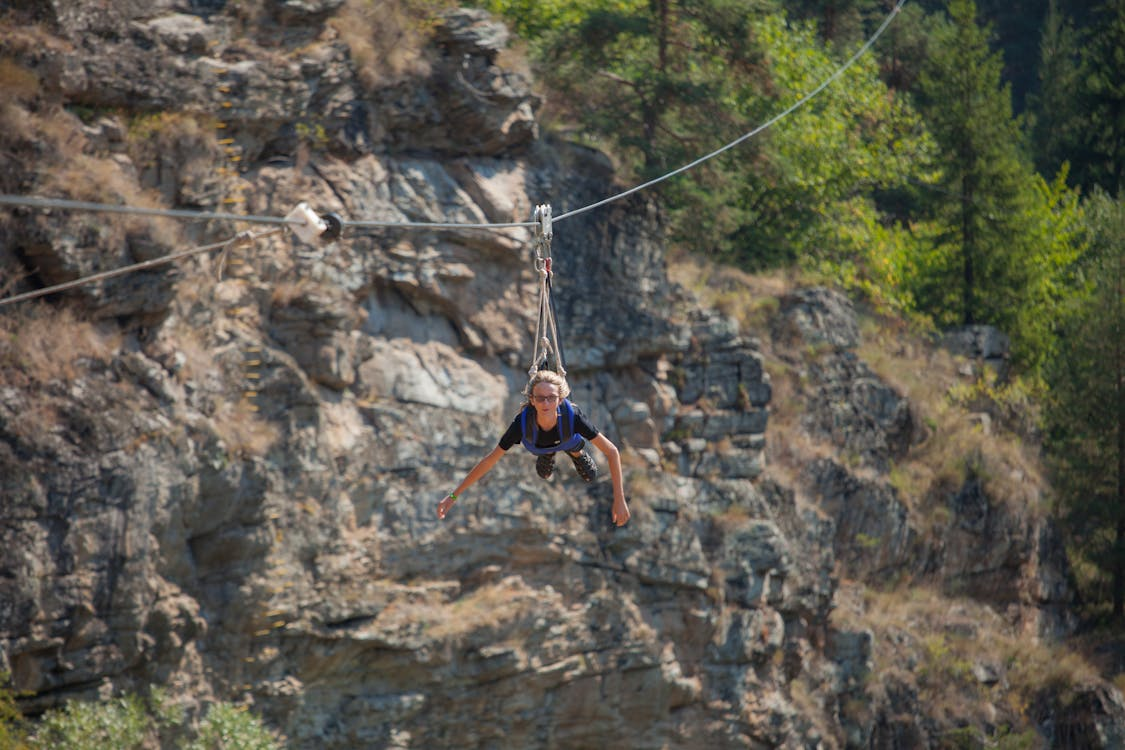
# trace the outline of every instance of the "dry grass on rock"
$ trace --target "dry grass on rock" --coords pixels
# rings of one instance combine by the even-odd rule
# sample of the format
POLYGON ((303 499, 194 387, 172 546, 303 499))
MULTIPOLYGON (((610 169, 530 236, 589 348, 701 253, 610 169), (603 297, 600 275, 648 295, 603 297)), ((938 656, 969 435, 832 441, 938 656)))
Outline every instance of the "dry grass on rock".
POLYGON ((979 400, 981 391, 963 375, 964 362, 916 336, 870 320, 865 326, 858 354, 881 378, 906 397, 920 420, 922 438, 890 473, 890 481, 906 504, 918 507, 957 489, 968 479, 980 480, 988 497, 1019 511, 1042 512, 1046 489, 1035 446, 990 418, 986 412, 974 410, 968 394, 979 400))
POLYGON ((1026 711, 1045 688, 1064 696, 1099 679, 1098 671, 1079 650, 1031 637, 1019 627, 1013 626, 986 604, 969 599, 955 599, 925 587, 880 591, 844 582, 836 597, 839 605, 832 615, 832 627, 844 631, 871 631, 875 673, 895 672, 906 678, 917 691, 919 702, 930 716, 955 724, 966 720, 984 726, 995 723, 994 710, 1004 711, 1013 726, 1031 727, 1026 711))
POLYGON ((429 65, 421 53, 425 48, 424 40, 432 31, 438 11, 455 6, 445 0, 395 0, 388 2, 374 2, 370 0, 347 0, 337 16, 329 22, 344 43, 348 46, 360 80, 370 91, 408 75, 425 75, 429 65))
POLYGON ((24 303, 0 308, 0 383, 17 387, 41 386, 56 380, 71 381, 80 373, 84 361, 109 362, 122 344, 120 334, 81 318, 70 308, 31 303, 24 303))

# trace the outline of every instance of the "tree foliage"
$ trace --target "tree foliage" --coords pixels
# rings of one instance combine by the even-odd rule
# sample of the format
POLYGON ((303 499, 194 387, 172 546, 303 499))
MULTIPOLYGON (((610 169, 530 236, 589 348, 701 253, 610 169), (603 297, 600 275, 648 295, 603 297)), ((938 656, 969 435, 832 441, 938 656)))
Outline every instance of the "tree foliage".
MULTIPOLYGON (((856 225, 879 219, 873 197, 876 190, 901 187, 916 179, 924 179, 933 154, 933 143, 909 101, 889 90, 879 77, 876 59, 865 55, 807 104, 794 111, 766 133, 758 163, 745 165, 736 202, 744 218, 735 235, 739 255, 753 266, 766 266, 798 260, 814 265, 823 261, 834 263, 853 256, 860 249, 847 241, 856 225)), ((841 63, 831 44, 820 43, 811 24, 787 24, 782 16, 770 15, 753 26, 770 75, 771 90, 753 102, 756 107, 776 114, 829 78, 841 63)))
POLYGON ((1088 213, 1092 242, 1082 264, 1084 292, 1074 297, 1061 321, 1058 353, 1052 360, 1048 376, 1051 387, 1048 415, 1050 455, 1063 515, 1067 524, 1072 554, 1097 572, 1083 580, 1087 601, 1112 601, 1112 614, 1120 621, 1125 614, 1125 204, 1099 192, 1090 200, 1088 213), (1095 585, 1100 577, 1110 582, 1107 589, 1095 585))
MULTIPOLYGON (((532 34, 541 76, 580 124, 583 137, 612 151, 627 174, 639 180, 663 175, 758 127, 816 88, 836 70, 851 50, 823 40, 812 22, 789 22, 765 0, 755 7, 731 0, 632 2, 587 2, 558 9, 497 0, 495 5, 525 33, 532 34)), ((660 186, 670 215, 670 238, 693 249, 761 268, 805 258, 813 262, 840 255, 830 238, 843 234, 836 221, 869 223, 875 211, 871 191, 904 183, 927 163, 930 143, 920 120, 905 98, 886 88, 875 59, 867 55, 809 103, 785 118, 783 123, 660 186)))
POLYGON ((786 11, 791 17, 813 21, 822 39, 838 44, 857 44, 863 41, 865 34, 865 21, 871 18, 884 16, 890 8, 887 4, 878 0, 791 0, 785 4, 786 11))
POLYGON ((1052 5, 1041 35, 1041 56, 1038 68, 1039 87, 1029 99, 1036 163, 1044 170, 1053 169, 1065 162, 1069 162, 1074 183, 1087 191, 1099 187, 1111 194, 1119 194, 1125 186, 1125 81, 1120 73, 1125 66, 1125 0, 1107 0, 1092 10, 1081 3, 1058 1, 1052 5))
POLYGON ((7 672, 0 672, 0 750, 27 750, 25 723, 16 699, 16 694, 9 684, 10 676, 7 672))
POLYGON ((1020 132, 1012 115, 1008 88, 1001 83, 1001 57, 988 47, 988 31, 977 25, 975 4, 970 0, 951 0, 949 21, 935 26, 930 54, 919 80, 919 98, 932 132, 940 145, 943 174, 932 204, 949 226, 950 264, 941 285, 956 290, 960 300, 942 300, 934 309, 957 310, 959 323, 996 322, 994 305, 989 298, 990 286, 1001 288, 1010 284, 996 285, 997 275, 1015 270, 1006 258, 1024 248, 1007 248, 1016 220, 1024 211, 1023 174, 1019 150, 1020 132))
POLYGON ((1079 165, 1081 182, 1089 186, 1096 185, 1117 196, 1125 190, 1125 76, 1121 75, 1125 67, 1125 0, 1107 0, 1097 15, 1094 29, 1084 47, 1082 66, 1083 86, 1079 96, 1086 124, 1081 131, 1084 136, 1082 140, 1088 160, 1079 165))
POLYGON ((929 44, 929 54, 918 79, 920 106, 940 149, 941 176, 924 210, 945 230, 921 263, 914 296, 920 307, 942 325, 987 323, 1010 333, 1015 351, 1023 367, 1036 370, 1051 350, 1055 310, 1067 294, 1065 278, 1079 251, 1076 229, 1079 213, 1076 196, 1065 186, 1065 171, 1050 184, 1037 175, 1026 150, 1024 134, 1012 110, 1009 87, 1002 81, 1003 59, 989 47, 989 28, 979 25, 973 0, 950 0, 947 19, 934 27, 929 44))
POLYGON ((1052 1, 1041 35, 1038 72, 1039 84, 1037 91, 1028 98, 1031 121, 1030 133, 1036 164, 1041 173, 1054 173, 1076 158, 1083 159, 1074 152, 1082 142, 1082 117, 1078 93, 1081 89, 1082 79, 1079 63, 1080 43, 1078 32, 1071 20, 1059 11, 1056 2, 1052 1))
POLYGON ((753 74, 756 61, 748 24, 756 9, 731 0, 711 0, 707 2, 586 0, 576 3, 527 3, 522 0, 496 0, 491 5, 512 20, 517 30, 531 34, 541 77, 551 86, 555 100, 582 124, 583 136, 591 140, 608 142, 626 170, 639 177, 649 177, 679 165, 707 150, 735 114, 729 105, 753 74))

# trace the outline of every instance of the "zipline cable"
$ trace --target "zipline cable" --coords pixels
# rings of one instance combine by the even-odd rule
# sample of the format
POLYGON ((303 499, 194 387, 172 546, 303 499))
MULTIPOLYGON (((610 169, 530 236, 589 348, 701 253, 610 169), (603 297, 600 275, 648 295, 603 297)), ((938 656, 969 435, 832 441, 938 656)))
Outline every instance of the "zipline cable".
POLYGON ((252 242, 283 231, 282 227, 255 233, 241 232, 233 238, 220 242, 194 248, 81 278, 25 293, 12 296, 0 300, 0 307, 7 305, 40 297, 95 282, 113 278, 137 271, 164 265, 188 257, 222 248, 227 249, 252 242))
POLYGON ((443 229, 491 229, 530 228, 536 226, 535 222, 486 223, 426 222, 402 222, 359 220, 354 221, 350 220, 344 222, 345 226, 361 228, 420 228, 443 229))
MULTIPOLYGON (((163 209, 45 197, 10 195, 0 195, 0 205, 49 209, 53 208, 82 211, 127 214, 201 221, 220 220, 265 224, 302 224, 302 221, 284 217, 199 211, 186 209, 163 209)), ((536 226, 534 222, 492 223, 416 222, 365 220, 361 221, 344 221, 345 226, 365 228, 412 228, 479 229, 528 228, 536 226)))
POLYGON ((49 209, 53 208, 82 211, 125 214, 204 221, 211 220, 225 220, 267 224, 290 224, 295 222, 284 217, 263 216, 201 211, 185 209, 167 209, 142 207, 119 204, 108 204, 67 199, 11 195, 0 195, 0 205, 49 209))

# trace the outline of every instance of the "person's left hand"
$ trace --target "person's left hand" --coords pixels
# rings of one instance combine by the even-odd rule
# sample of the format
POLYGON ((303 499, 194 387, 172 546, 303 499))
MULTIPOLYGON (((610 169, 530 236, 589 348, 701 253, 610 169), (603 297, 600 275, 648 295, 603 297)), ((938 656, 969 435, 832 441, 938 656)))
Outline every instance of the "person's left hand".
POLYGON ((456 501, 456 498, 448 494, 438 505, 437 512, 439 519, 444 519, 450 509, 456 501))
POLYGON ((627 524, 631 517, 631 513, 625 500, 623 497, 619 499, 615 499, 612 510, 612 516, 614 524, 619 527, 627 524))

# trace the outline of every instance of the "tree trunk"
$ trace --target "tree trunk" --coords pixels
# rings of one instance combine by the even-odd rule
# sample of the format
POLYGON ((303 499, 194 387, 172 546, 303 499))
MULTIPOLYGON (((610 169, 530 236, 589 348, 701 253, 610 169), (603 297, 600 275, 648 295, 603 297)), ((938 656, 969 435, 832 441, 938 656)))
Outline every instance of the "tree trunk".
POLYGON ((646 173, 652 174, 661 166, 658 151, 655 146, 657 133, 664 103, 661 88, 668 74, 668 50, 670 35, 670 10, 668 0, 655 0, 651 6, 656 15, 657 70, 660 83, 655 89, 648 89, 643 82, 638 85, 638 90, 642 92, 642 104, 643 130, 645 142, 643 147, 646 173))
MULTIPOLYGON (((1113 356, 1116 423, 1116 469, 1115 506, 1118 519, 1117 521, 1113 570, 1113 618, 1120 621, 1125 615, 1125 346, 1121 339, 1121 331, 1117 331, 1113 344, 1113 356)), ((1122 286, 1122 274, 1119 266, 1116 278, 1116 299, 1120 301, 1125 290, 1122 286)))
POLYGON ((975 277, 974 258, 976 251, 975 245, 976 241, 973 212, 974 208, 973 200, 974 192, 970 177, 966 174, 962 177, 961 211, 962 247, 962 300, 963 312, 962 317, 964 325, 971 325, 975 323, 975 277))
POLYGON ((1114 551, 1111 573, 1112 599, 1112 618, 1116 621, 1120 621, 1125 615, 1125 556, 1122 555, 1122 551, 1125 547, 1125 517, 1119 517, 1116 525, 1114 551))

